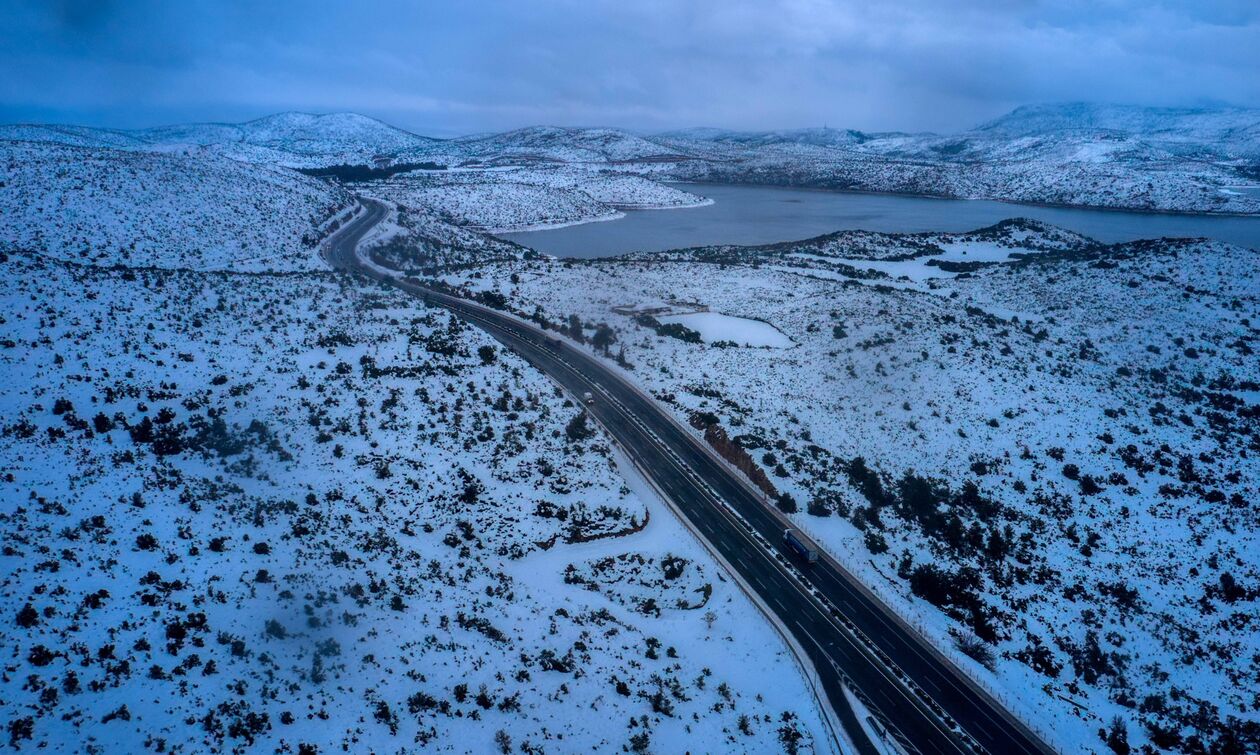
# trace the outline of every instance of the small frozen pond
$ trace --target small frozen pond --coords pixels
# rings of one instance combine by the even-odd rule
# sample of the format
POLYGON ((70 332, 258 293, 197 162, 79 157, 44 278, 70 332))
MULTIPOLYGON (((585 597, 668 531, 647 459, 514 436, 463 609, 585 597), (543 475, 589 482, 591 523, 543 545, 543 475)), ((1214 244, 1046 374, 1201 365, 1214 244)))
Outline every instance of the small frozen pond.
POLYGON ((775 327, 766 322, 713 312, 697 312, 688 314, 664 315, 657 318, 662 323, 677 323, 700 333, 701 338, 707 343, 729 341, 744 346, 757 347, 788 348, 795 345, 793 341, 775 327))
POLYGON ((931 260, 954 262, 996 262, 1010 259, 1012 254, 1023 251, 1006 247, 990 242, 943 243, 944 254, 919 257, 911 260, 870 260, 820 257, 816 255, 802 254, 792 255, 796 257, 822 259, 847 264, 859 269, 876 270, 898 278, 905 276, 918 284, 932 278, 953 277, 955 273, 947 272, 936 266, 928 264, 931 260))

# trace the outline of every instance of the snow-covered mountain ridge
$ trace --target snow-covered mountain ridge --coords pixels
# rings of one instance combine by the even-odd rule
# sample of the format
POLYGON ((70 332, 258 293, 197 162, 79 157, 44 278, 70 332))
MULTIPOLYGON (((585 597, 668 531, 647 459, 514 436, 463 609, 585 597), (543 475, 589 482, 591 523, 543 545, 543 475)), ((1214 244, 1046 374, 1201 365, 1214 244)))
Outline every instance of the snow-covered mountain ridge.
POLYGON ((1204 148, 1215 148, 1227 153, 1254 157, 1260 154, 1260 110, 1235 107, 1205 108, 1154 108, 1083 103, 1072 103, 1063 105, 1022 106, 1008 114, 979 126, 973 130, 1012 137, 1035 136, 1067 132, 1110 132, 1134 136, 1158 142, 1194 144, 1204 148))
POLYGON ((597 164, 648 177, 793 185, 1146 210, 1260 214, 1260 196, 1234 190, 1260 182, 1260 111, 1240 108, 1172 109, 1076 104, 1026 106, 973 129, 955 134, 866 133, 847 129, 813 128, 750 132, 703 128, 640 136, 620 129, 537 126, 502 133, 443 140, 426 138, 350 112, 319 115, 284 113, 241 124, 195 124, 130 131, 59 126, 21 125, 0 127, 0 140, 48 141, 116 149, 210 153, 245 161, 300 168, 352 165, 432 163, 449 167, 527 166, 550 163, 597 164))
POLYGON ((314 114, 285 112, 238 124, 203 123, 176 125, 128 131, 33 124, 0 126, 0 140, 53 141, 88 147, 107 147, 144 151, 216 154, 247 162, 270 163, 287 167, 306 167, 339 164, 369 164, 378 156, 400 156, 421 154, 431 150, 438 140, 416 135, 374 119, 353 113, 314 114))

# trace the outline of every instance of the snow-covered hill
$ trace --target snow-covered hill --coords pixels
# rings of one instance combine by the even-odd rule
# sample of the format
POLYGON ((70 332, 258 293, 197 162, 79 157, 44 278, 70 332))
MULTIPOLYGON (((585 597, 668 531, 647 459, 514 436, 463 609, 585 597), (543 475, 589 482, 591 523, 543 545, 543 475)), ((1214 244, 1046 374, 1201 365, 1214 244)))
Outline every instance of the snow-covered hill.
POLYGON ((245 270, 296 270, 321 268, 314 246, 331 222, 354 204, 351 196, 338 187, 285 169, 209 156, 182 156, 142 151, 68 146, 51 142, 0 141, 0 164, 5 168, 0 184, 0 248, 36 251, 60 258, 103 264, 245 270))
POLYGON ((248 162, 299 168, 345 164, 370 166, 377 157, 403 162, 420 161, 431 152, 440 151, 441 141, 413 134, 368 117, 352 113, 313 114, 286 112, 238 124, 195 123, 128 131, 72 126, 28 124, 0 126, 0 140, 43 141, 89 147, 108 147, 141 151, 211 154, 248 162))
POLYGON ((448 171, 417 171, 362 186, 363 192, 417 211, 434 213, 454 223, 491 233, 552 227, 620 218, 626 209, 668 209, 700 206, 710 202, 706 199, 635 174, 621 172, 601 166, 544 164, 525 168, 464 169, 448 171))
POLYGON ((464 150, 468 158, 482 161, 545 162, 612 162, 678 158, 679 153, 663 146, 658 142, 615 129, 599 128, 569 128, 538 126, 492 135, 456 140, 455 144, 464 150))
POLYGON ((1260 157, 1260 110, 1243 108, 1159 108, 1078 103, 1057 105, 1024 106, 976 128, 976 132, 999 135, 1010 138, 1043 136, 1073 132, 1109 132, 1135 137, 1152 142, 1217 152, 1223 156, 1260 157))
POLYGON ((749 132, 710 128, 683 129, 659 134, 658 138, 667 141, 687 142, 692 141, 713 142, 745 147, 758 147, 767 145, 788 143, 835 147, 850 146, 868 141, 876 137, 856 130, 843 130, 824 127, 812 128, 749 132))
POLYGON ((969 131, 950 135, 861 132, 827 127, 753 132, 692 128, 647 137, 609 128, 530 127, 502 133, 441 140, 426 138, 350 112, 319 115, 284 113, 241 124, 196 124, 131 131, 31 125, 0 126, 0 139, 51 141, 74 145, 189 154, 210 154, 249 162, 301 168, 353 165, 428 163, 451 167, 485 167, 593 164, 654 178, 776 184, 1148 210, 1260 214, 1260 195, 1236 190, 1260 181, 1260 111, 1235 108, 1169 109, 1071 104, 1025 107, 969 131))
POLYGON ((0 126, 0 141, 24 141, 58 143, 71 146, 128 149, 151 149, 152 145, 135 133, 121 130, 50 124, 14 124, 0 126))
POLYGON ((1153 210, 1260 213, 1260 199, 1230 191, 1231 187, 1256 184, 1256 158, 1260 153, 1260 111, 1234 108, 1179 110, 1082 105, 1024 107, 976 129, 953 135, 913 134, 875 134, 826 130, 743 133, 713 130, 695 130, 666 134, 661 140, 678 151, 708 159, 678 162, 668 173, 695 179, 918 193, 930 195, 1153 210))
POLYGON ((305 167, 341 164, 370 164, 375 156, 405 160, 427 153, 438 141, 413 134, 368 117, 352 113, 337 113, 322 115, 290 112, 277 114, 240 124, 196 124, 150 129, 136 132, 137 136, 161 147, 170 148, 188 145, 208 147, 227 156, 254 162, 275 162, 292 167, 305 167))
POLYGON ((487 336, 401 294, 333 273, 272 275, 98 268, 22 253, 0 254, 0 502, 3 675, 0 680, 5 742, 24 751, 186 752, 371 750, 468 752, 772 750, 820 743, 827 731, 785 646, 717 565, 636 477, 625 480, 608 442, 545 378, 487 336))

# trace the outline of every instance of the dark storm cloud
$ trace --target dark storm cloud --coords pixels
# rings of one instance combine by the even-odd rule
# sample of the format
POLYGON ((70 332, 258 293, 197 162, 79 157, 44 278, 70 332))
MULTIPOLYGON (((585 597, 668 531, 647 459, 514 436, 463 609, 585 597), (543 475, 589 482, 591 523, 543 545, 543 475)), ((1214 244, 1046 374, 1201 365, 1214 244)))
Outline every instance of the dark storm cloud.
POLYGON ((1260 6, 1251 0, 1195 2, 975 0, 885 3, 788 0, 777 2, 582 1, 422 3, 188 2, 19 2, 0 0, 0 120, 50 119, 129 126, 193 119, 233 120, 285 109, 360 111, 432 134, 495 129, 538 123, 619 125, 651 129, 703 124, 748 128, 827 124, 868 129, 961 129, 1022 103, 1073 99, 1172 106, 1224 102, 1260 106, 1260 6))

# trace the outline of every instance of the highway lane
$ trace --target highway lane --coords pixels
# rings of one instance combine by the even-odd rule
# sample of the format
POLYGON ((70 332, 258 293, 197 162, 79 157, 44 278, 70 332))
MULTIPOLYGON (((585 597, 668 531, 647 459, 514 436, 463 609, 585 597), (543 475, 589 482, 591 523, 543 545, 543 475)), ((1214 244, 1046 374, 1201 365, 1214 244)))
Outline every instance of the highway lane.
POLYGON ((588 390, 598 398, 589 410, 708 543, 726 559, 793 636, 813 664, 823 690, 842 725, 863 751, 871 751, 843 694, 845 683, 872 709, 905 750, 928 753, 985 750, 997 753, 1052 751, 951 664, 833 559, 825 557, 812 567, 797 561, 782 545, 782 531, 789 523, 757 491, 653 400, 595 356, 514 317, 374 270, 359 259, 355 251, 363 236, 387 214, 384 206, 365 200, 366 210, 339 232, 327 246, 326 258, 334 267, 366 274, 424 298, 427 303, 446 307, 515 350, 576 397, 588 390))

